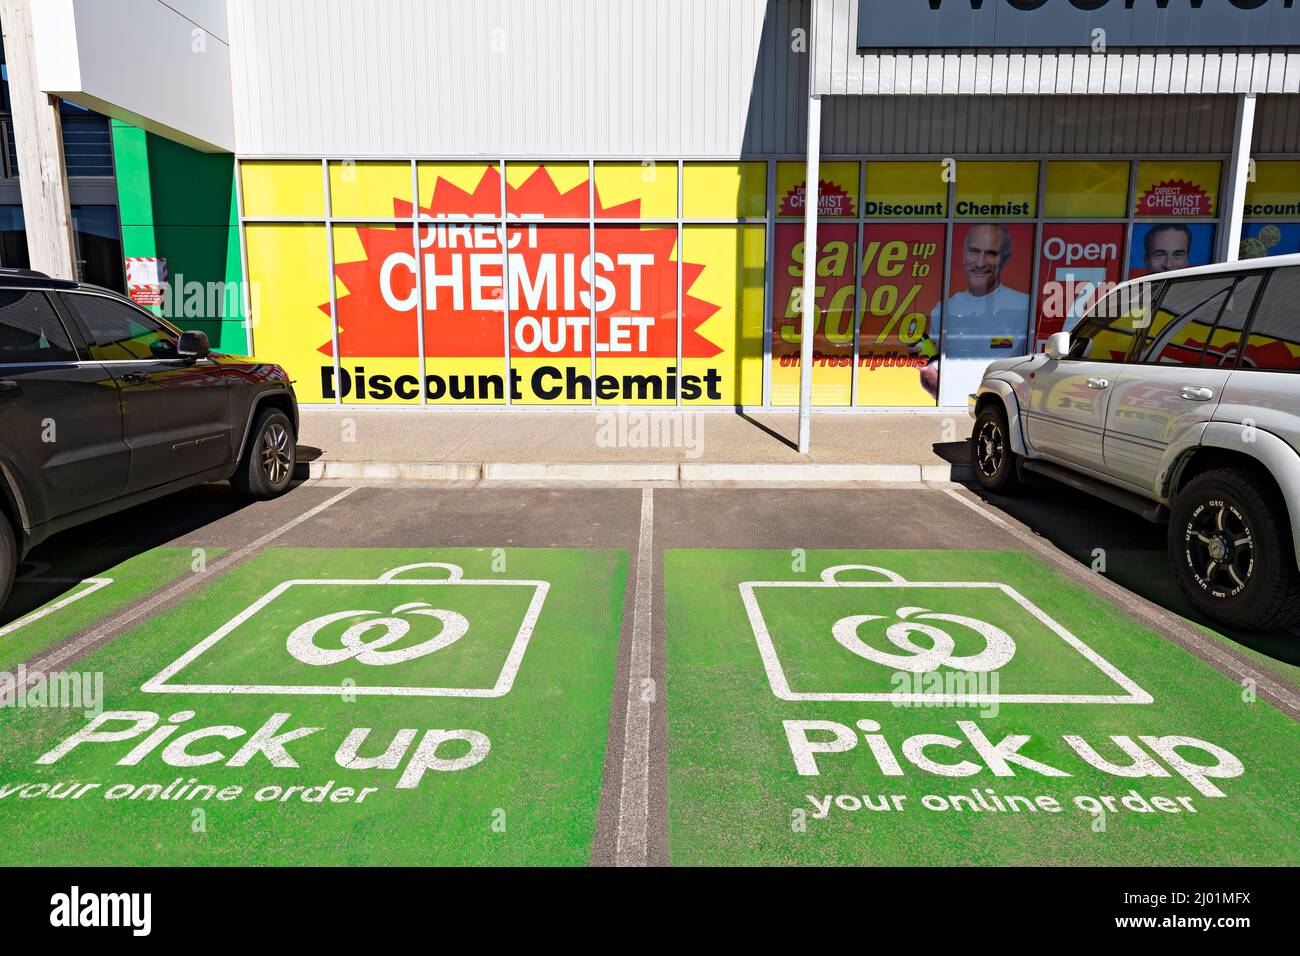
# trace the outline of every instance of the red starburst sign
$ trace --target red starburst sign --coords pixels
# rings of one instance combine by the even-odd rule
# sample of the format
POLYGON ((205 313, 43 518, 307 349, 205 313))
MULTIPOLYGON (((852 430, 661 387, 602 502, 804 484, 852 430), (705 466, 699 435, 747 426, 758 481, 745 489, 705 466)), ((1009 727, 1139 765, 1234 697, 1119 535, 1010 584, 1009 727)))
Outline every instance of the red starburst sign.
MULTIPOLYGON (((451 222, 447 213, 490 218, 499 214, 501 187, 498 169, 489 167, 471 192, 438 178, 429 208, 419 208, 419 251, 410 226, 356 226, 365 258, 336 264, 335 273, 347 291, 337 297, 338 342, 342 357, 403 357, 419 355, 416 316, 422 293, 426 357, 484 357, 505 355, 503 306, 509 302, 511 354, 523 356, 578 357, 592 354, 592 306, 595 310, 595 351, 612 357, 671 358, 677 355, 677 228, 619 224, 597 226, 594 244, 586 224, 546 223, 547 219, 586 218, 589 190, 587 182, 562 192, 542 166, 519 185, 506 187, 508 218, 503 256, 500 225, 490 222, 451 222)), ((698 330, 719 307, 688 294, 704 266, 682 263, 682 356, 710 358, 723 350, 698 330)), ((641 200, 606 206, 595 189, 596 218, 637 218, 641 200)), ((393 198, 394 217, 411 218, 411 202, 393 198)), ((326 341, 318 351, 333 356, 333 343, 326 341)))
MULTIPOLYGON (((818 217, 851 217, 856 215, 853 199, 844 189, 834 183, 819 179, 818 188, 818 217)), ((788 192, 781 200, 777 215, 786 216, 804 216, 806 208, 806 185, 801 183, 788 192)))
POLYGON ((1181 217, 1204 216, 1213 215, 1211 199, 1202 187, 1189 181, 1177 179, 1163 181, 1152 186, 1139 196, 1135 213, 1138 216, 1181 217))

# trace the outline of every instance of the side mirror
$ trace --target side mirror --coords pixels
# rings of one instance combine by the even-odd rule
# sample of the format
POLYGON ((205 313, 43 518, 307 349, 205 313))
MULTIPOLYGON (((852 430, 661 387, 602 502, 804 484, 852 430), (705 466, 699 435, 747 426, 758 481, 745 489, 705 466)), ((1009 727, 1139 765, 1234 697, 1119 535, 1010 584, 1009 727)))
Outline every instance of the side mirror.
POLYGON ((1068 356, 1070 349, 1070 336, 1068 332, 1063 331, 1052 334, 1048 339, 1045 345, 1045 352, 1050 360, 1058 361, 1068 356))
POLYGON ((180 336, 177 348, 177 353, 182 359, 197 360, 208 357, 211 351, 208 337, 204 331, 184 331, 180 336))

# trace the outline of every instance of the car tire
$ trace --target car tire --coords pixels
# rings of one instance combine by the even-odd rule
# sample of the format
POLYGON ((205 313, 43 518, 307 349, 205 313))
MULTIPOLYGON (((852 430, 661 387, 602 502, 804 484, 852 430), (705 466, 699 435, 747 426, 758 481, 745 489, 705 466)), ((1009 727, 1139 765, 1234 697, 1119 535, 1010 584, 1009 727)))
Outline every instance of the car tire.
POLYGON ((1006 413, 1001 401, 991 401, 978 413, 970 441, 972 470, 979 485, 987 491, 1005 494, 1015 490, 1019 482, 1017 472, 1017 455, 1011 450, 1010 432, 1006 413))
POLYGON ((267 500, 283 494, 291 483, 296 462, 296 437, 292 423, 285 413, 275 408, 267 408, 259 414, 250 433, 245 452, 231 480, 236 491, 243 496, 255 500, 267 500))
POLYGON ((16 538, 7 515, 0 511, 0 610, 7 600, 13 583, 18 559, 16 538))
POLYGON ((1181 589, 1194 609, 1210 619, 1236 629, 1251 630, 1285 627, 1300 621, 1300 586, 1285 505, 1269 480, 1248 469, 1226 468, 1207 471, 1193 478, 1177 495, 1171 507, 1168 535, 1168 553, 1181 589))

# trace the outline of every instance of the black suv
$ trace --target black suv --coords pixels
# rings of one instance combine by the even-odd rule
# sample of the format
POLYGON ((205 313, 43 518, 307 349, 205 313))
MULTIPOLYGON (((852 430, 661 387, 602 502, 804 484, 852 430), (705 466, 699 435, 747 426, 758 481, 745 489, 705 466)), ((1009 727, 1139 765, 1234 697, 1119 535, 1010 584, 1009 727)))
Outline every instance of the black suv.
POLYGON ((30 549, 55 532, 202 482, 229 479, 240 493, 255 499, 273 498, 288 489, 294 471, 298 412, 292 385, 282 368, 242 357, 211 353, 206 333, 179 330, 113 291, 49 277, 29 270, 0 269, 0 607, 6 601, 17 564, 30 549))

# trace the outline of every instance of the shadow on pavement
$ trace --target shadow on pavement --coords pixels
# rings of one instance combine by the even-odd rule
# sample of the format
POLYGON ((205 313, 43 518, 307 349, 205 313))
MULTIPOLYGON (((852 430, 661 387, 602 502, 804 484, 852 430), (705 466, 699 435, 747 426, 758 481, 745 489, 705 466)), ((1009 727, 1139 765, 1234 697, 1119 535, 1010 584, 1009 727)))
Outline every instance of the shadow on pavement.
POLYGON ((67 579, 48 583, 29 581, 15 591, 0 612, 0 627, 19 618, 77 587, 83 579, 97 576, 127 560, 235 513, 251 504, 224 482, 196 486, 59 533, 43 542, 28 554, 17 570, 18 577, 67 579))
POLYGON ((991 495, 972 483, 969 489, 992 507, 1007 513, 1082 563, 1095 568, 1126 589, 1234 643, 1284 664, 1300 666, 1300 635, 1290 631, 1246 632, 1227 629, 1198 615, 1185 600, 1174 577, 1166 552, 1166 525, 1150 523, 1129 512, 1072 489, 1043 480, 1025 486, 1014 496, 991 495))
POLYGON ((969 439, 959 441, 947 442, 937 442, 932 445, 933 452, 939 457, 952 464, 969 465, 971 460, 970 446, 969 439))

